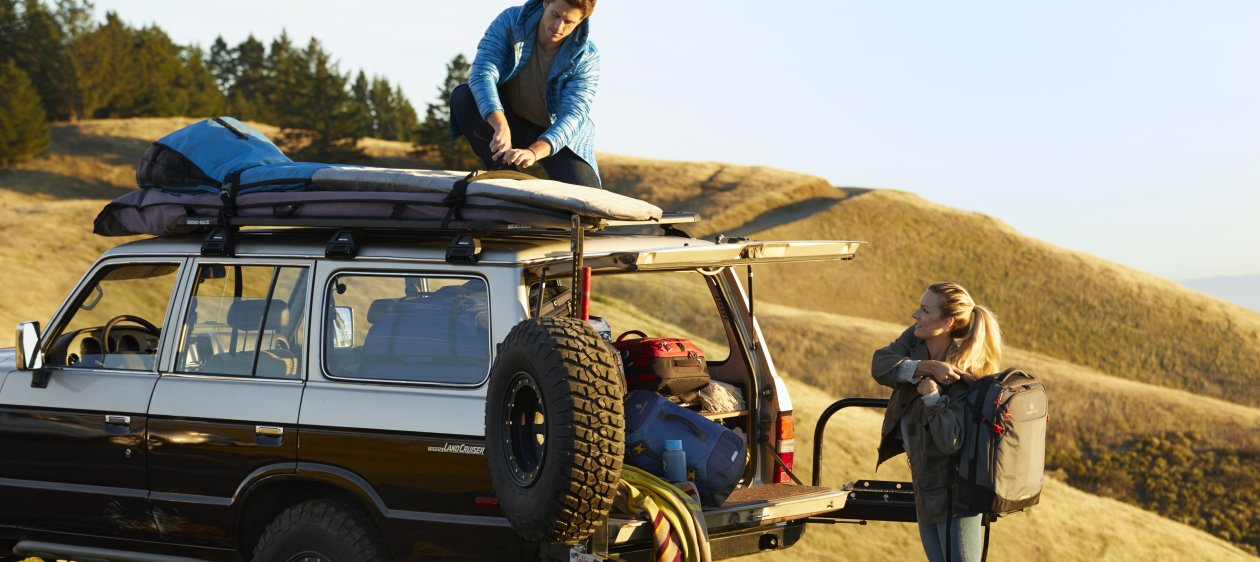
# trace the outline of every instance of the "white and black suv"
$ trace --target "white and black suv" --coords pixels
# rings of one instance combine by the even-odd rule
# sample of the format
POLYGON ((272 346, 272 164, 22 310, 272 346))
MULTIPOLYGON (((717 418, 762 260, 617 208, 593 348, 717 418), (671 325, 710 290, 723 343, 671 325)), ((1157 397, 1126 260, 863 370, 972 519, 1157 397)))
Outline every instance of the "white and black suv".
POLYGON ((239 231, 227 249, 196 236, 151 238, 118 246, 100 257, 47 325, 19 324, 17 348, 0 353, 0 556, 118 560, 352 561, 454 559, 652 559, 651 529, 646 522, 610 509, 619 484, 624 444, 623 383, 616 355, 590 324, 573 316, 579 307, 603 318, 614 330, 691 337, 705 349, 711 378, 735 386, 747 406, 704 415, 745 435, 749 462, 739 487, 722 506, 703 510, 714 559, 791 546, 802 536, 807 518, 862 518, 864 512, 842 510, 851 492, 793 483, 792 406, 754 317, 741 271, 758 263, 852 258, 857 242, 770 242, 693 239, 671 228, 663 235, 592 233, 535 230, 467 232, 445 230, 367 229, 337 233, 319 227, 239 231))

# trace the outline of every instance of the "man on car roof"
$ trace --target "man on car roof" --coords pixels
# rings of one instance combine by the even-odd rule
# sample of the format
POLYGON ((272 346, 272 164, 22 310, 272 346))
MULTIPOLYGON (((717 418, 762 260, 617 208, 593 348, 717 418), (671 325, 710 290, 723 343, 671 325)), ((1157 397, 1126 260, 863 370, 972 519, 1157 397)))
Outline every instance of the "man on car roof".
POLYGON ((488 169, 527 167, 539 162, 552 180, 594 187, 601 187, 593 146, 594 127, 589 115, 598 81, 600 55, 589 37, 589 19, 597 0, 529 0, 522 5, 506 9, 491 23, 478 45, 468 82, 457 87, 450 98, 452 136, 463 135, 488 169))

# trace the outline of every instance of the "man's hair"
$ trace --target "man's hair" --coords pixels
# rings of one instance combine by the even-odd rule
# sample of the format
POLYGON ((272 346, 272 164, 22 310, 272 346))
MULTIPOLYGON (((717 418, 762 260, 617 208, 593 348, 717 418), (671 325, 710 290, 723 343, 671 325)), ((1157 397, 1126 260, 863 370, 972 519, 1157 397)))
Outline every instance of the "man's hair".
MULTIPOLYGON (((595 8, 597 0, 562 0, 571 6, 582 11, 584 19, 590 16, 595 8)), ((545 4, 555 0, 545 0, 545 4)))

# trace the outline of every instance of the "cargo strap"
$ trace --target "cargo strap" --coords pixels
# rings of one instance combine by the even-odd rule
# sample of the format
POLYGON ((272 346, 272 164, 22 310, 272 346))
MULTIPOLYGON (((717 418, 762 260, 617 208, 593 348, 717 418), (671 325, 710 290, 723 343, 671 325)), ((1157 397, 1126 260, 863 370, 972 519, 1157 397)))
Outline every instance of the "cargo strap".
POLYGON ((456 181, 452 189, 444 198, 442 203, 450 208, 442 222, 442 229, 448 228, 452 219, 463 221, 461 209, 466 203, 469 184, 475 181, 498 179, 533 180, 537 177, 514 170, 496 170, 492 171, 472 171, 464 178, 456 181))

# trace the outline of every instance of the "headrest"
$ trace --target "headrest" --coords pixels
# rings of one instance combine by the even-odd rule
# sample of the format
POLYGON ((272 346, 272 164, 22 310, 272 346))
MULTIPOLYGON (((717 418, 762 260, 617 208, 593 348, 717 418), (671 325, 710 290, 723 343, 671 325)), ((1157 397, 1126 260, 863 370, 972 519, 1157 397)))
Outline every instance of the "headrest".
POLYGON ((367 315, 367 321, 372 324, 375 324, 383 314, 387 313, 399 299, 379 299, 371 302, 367 315))
MULTIPOLYGON (((227 322, 233 329, 251 331, 257 331, 261 324, 262 318, 267 306, 267 299, 261 298, 235 300, 228 309, 227 322)), ((274 330, 287 325, 288 321, 288 310, 286 304, 283 300, 273 299, 271 312, 268 316, 267 329, 274 330)))

